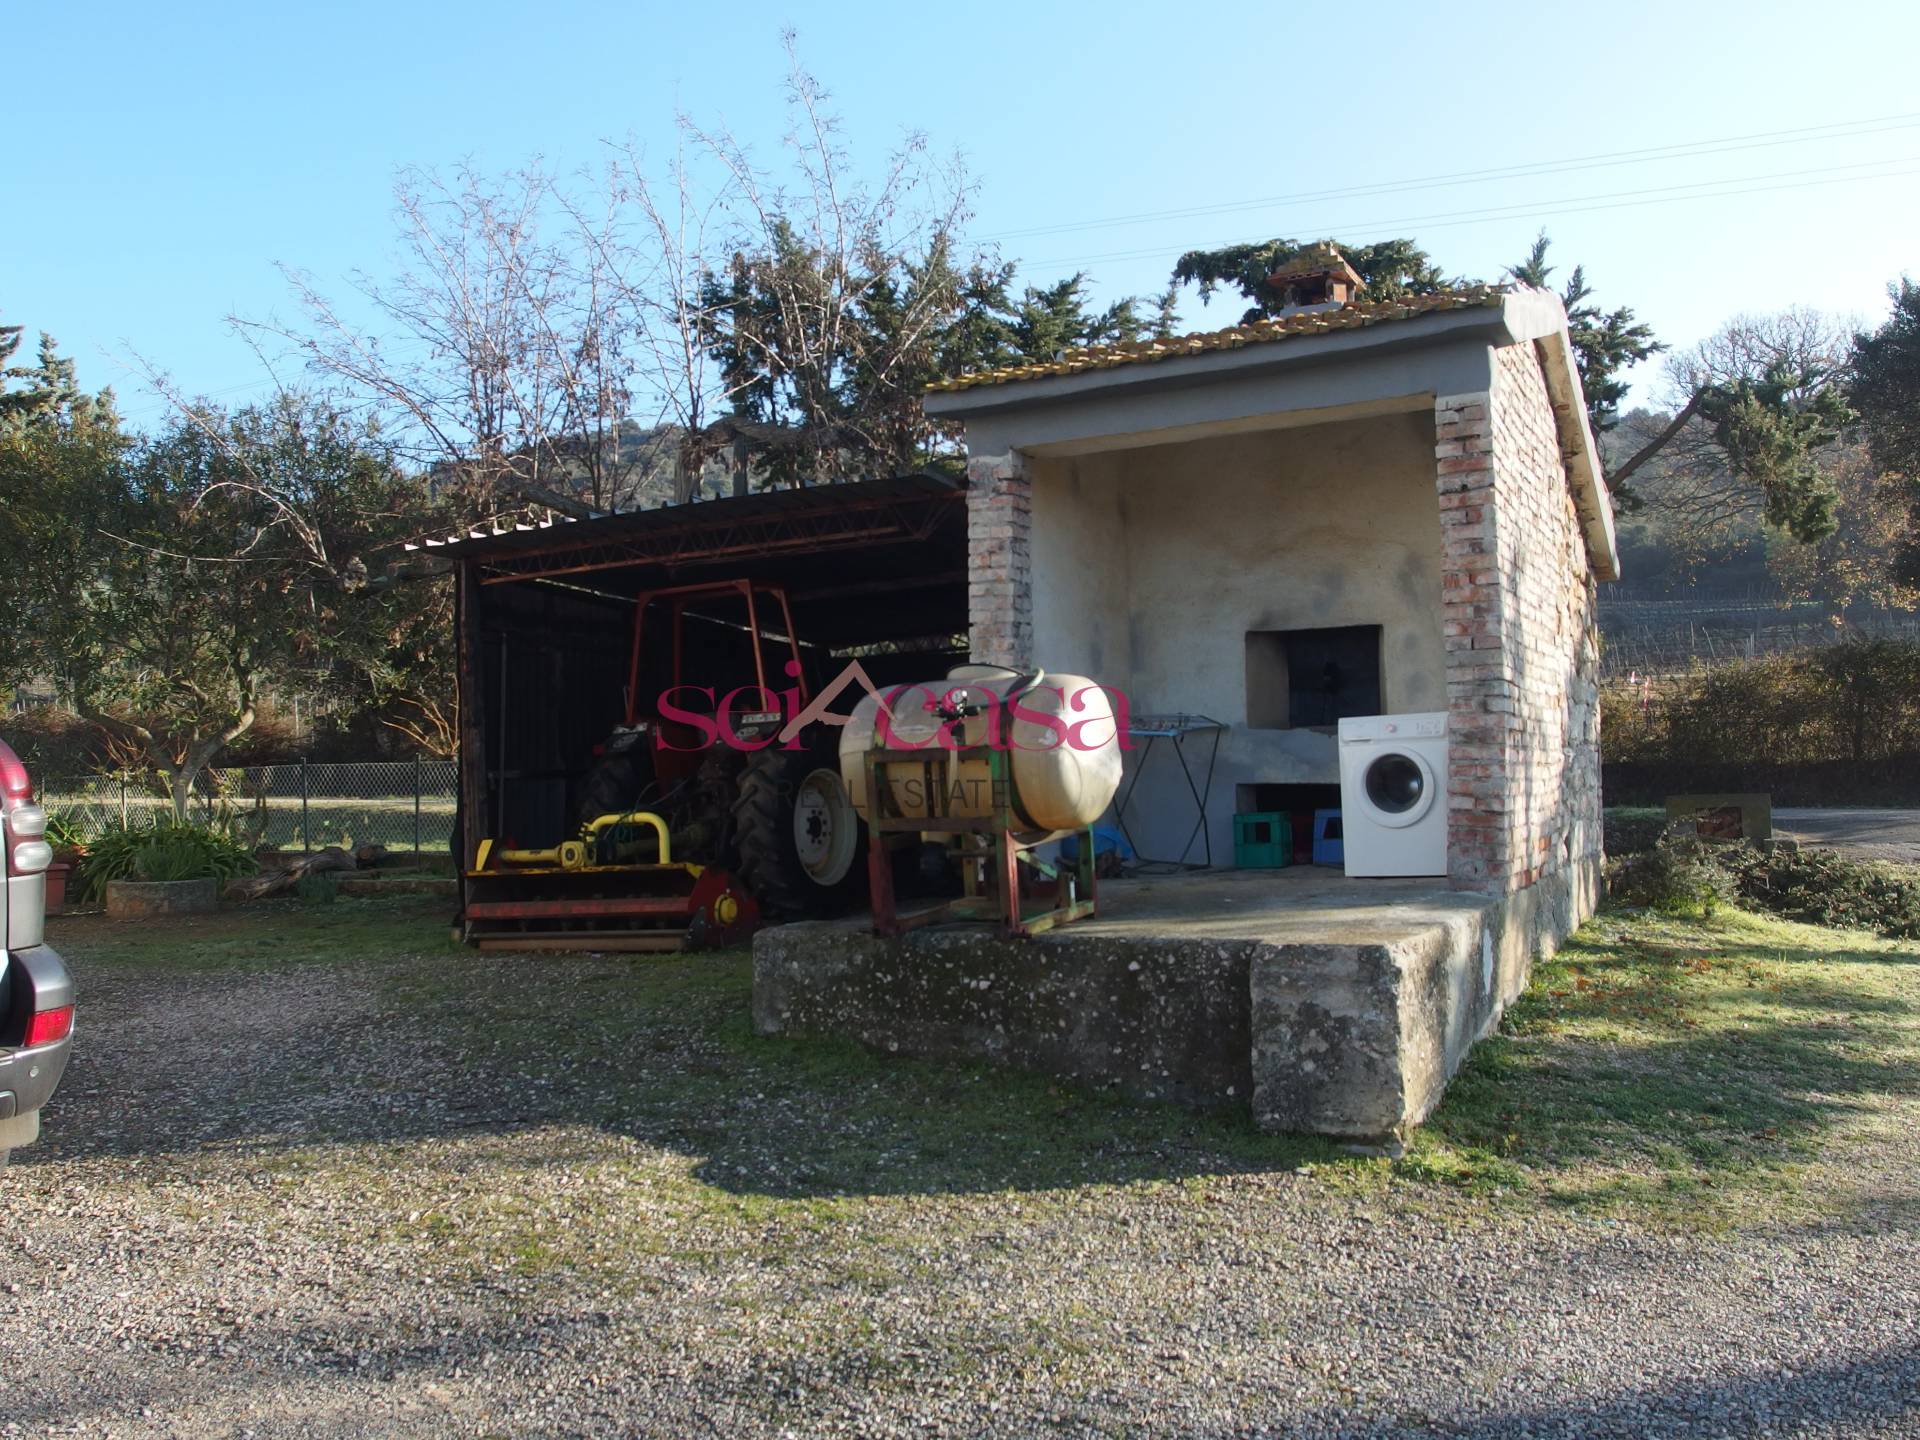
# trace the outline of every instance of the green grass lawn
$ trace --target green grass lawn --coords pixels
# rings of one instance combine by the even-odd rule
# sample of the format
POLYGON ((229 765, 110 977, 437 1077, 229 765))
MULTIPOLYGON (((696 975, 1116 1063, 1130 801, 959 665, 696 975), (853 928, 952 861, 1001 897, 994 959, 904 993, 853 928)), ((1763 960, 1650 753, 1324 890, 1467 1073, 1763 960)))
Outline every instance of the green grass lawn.
POLYGON ((1096 1187, 1170 1181, 1203 1197, 1211 1184, 1306 1167, 1325 1185, 1405 1196, 1479 1194, 1494 1204, 1712 1226, 1741 1223, 1797 1205, 1841 1204, 1822 1167, 1850 1148, 1906 1142, 1920 1092, 1920 945, 1727 913, 1708 923, 1613 911, 1594 920, 1536 974, 1495 1035, 1475 1049, 1436 1113, 1397 1162, 1353 1157, 1314 1139, 1260 1135, 1243 1114, 1199 1116, 986 1068, 898 1061, 847 1044, 759 1038, 749 1028, 750 963, 744 953, 668 957, 475 955, 451 943, 445 903, 401 898, 306 906, 286 900, 190 921, 119 928, 99 919, 64 920, 51 938, 75 957, 81 974, 167 970, 236 972, 314 965, 353 966, 384 1009, 438 1037, 481 1082, 515 1095, 537 1086, 543 1125, 639 1143, 645 1161, 605 1159, 642 1168, 659 1203, 812 1223, 854 1204, 927 1195, 1026 1192, 1047 1205, 1096 1187))
POLYGON ((1628 913, 1604 914, 1588 924, 1553 961, 1536 966, 1530 989, 1506 1016, 1499 1034, 1475 1050, 1401 1167, 1403 1172, 1580 1207, 1649 1209, 1700 1220, 1733 1219, 1786 1204, 1803 1173, 1839 1144, 1872 1144, 1890 1117, 1909 1116, 1920 1087, 1920 946, 1725 911, 1710 922, 1628 913))

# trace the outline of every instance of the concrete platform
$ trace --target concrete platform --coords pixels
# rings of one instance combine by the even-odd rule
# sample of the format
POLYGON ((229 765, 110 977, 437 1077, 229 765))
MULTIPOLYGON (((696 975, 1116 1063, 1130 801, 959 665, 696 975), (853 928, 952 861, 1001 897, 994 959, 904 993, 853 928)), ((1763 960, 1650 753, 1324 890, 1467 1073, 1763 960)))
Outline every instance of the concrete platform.
POLYGON ((1430 1113, 1462 1058, 1524 986, 1532 954, 1553 945, 1593 908, 1597 869, 1507 897, 1451 890, 1443 880, 1361 880, 1323 869, 1300 867, 1277 871, 1214 871, 1101 883, 1099 917, 1017 942, 982 924, 935 927, 886 940, 873 936, 865 916, 776 927, 755 937, 754 1020, 761 1033, 845 1035, 888 1053, 991 1060, 1197 1106, 1248 1105, 1261 1126, 1377 1143, 1399 1136, 1430 1113))
POLYGON ((1448 889, 1446 879, 1353 879, 1336 870, 1315 866, 1297 866, 1279 870, 1216 870, 1100 882, 1100 915, 1073 928, 1078 937, 1131 935, 1144 926, 1167 937, 1199 936, 1290 944, 1316 943, 1391 944, 1410 939, 1433 925, 1484 910, 1491 897, 1448 889))

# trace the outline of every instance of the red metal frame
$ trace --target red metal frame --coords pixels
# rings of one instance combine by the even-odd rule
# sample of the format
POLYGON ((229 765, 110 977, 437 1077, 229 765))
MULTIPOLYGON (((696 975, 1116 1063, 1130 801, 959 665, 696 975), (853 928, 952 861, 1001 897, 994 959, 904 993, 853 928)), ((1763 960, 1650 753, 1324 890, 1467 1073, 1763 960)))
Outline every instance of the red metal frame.
POLYGON ((756 684, 764 694, 779 693, 767 685, 762 632, 759 625, 756 592, 777 599, 791 659, 797 673, 793 680, 803 708, 811 698, 785 587, 745 579, 659 588, 641 592, 636 596, 626 698, 625 723, 631 727, 641 716, 639 685, 643 638, 647 609, 656 599, 672 600, 672 687, 683 683, 683 626, 688 600, 737 596, 744 599, 748 632, 752 639, 756 684))

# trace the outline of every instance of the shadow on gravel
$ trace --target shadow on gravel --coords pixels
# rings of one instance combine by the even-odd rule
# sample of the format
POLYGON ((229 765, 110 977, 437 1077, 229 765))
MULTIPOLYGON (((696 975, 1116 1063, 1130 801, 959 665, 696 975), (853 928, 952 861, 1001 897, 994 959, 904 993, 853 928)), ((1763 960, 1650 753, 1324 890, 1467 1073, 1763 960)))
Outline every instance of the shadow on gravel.
MULTIPOLYGON (((742 952, 687 956, 479 955, 451 945, 442 903, 387 900, 228 913, 197 923, 57 922, 52 941, 68 953, 79 983, 81 1020, 72 1070, 25 1165, 67 1156, 279 1151, 578 1126, 689 1157, 695 1178, 736 1195, 784 1198, 1024 1191, 1359 1164, 1323 1141, 1258 1134, 1244 1111, 1202 1116, 990 1068, 894 1060, 843 1042, 758 1038, 749 1029, 750 962, 742 952)), ((1664 1173, 1690 1185, 1740 1185, 1808 1155, 1827 1132, 1859 1110, 1920 1091, 1920 1025, 1909 986, 1874 983, 1898 952, 1877 949, 1795 957, 1765 934, 1681 926, 1630 929, 1617 916, 1545 967, 1501 1036, 1475 1051, 1406 1165, 1416 1175, 1514 1185, 1516 1161, 1570 1202, 1610 1203, 1612 1175, 1664 1173)))
POLYGON ((75 970, 81 1006, 74 1061, 37 1145, 16 1164, 104 1155, 188 1158, 209 1151, 256 1154, 584 1126, 690 1157, 695 1178, 738 1195, 778 1197, 991 1192, 1286 1170, 1308 1163, 1353 1163, 1329 1144, 1257 1133, 1245 1112, 1198 1116, 993 1069, 887 1059, 849 1043, 758 1038, 749 1028, 750 959, 742 952, 684 956, 480 955, 449 945, 443 904, 382 900, 218 918, 126 928, 67 920, 51 937, 75 970))
POLYGON ((39 1389, 57 1398, 36 1401, 10 1396, 6 1433, 31 1436, 73 1432, 91 1422, 107 1433, 358 1439, 371 1435, 719 1435, 737 1432, 730 1422, 747 1418, 746 1394, 729 1395, 726 1377, 704 1374, 694 1362, 680 1389, 636 1403, 581 1387, 560 1396, 540 1394, 540 1380, 554 1370, 557 1358, 594 1352, 612 1318, 607 1312, 573 1312, 422 1324, 344 1317, 175 1332, 164 1345, 144 1344, 39 1389), (519 1390, 511 1430, 500 1425, 500 1390, 519 1390))
POLYGON ((1793 1374, 1750 1373, 1718 1381, 1650 1387, 1579 1405, 1523 1407, 1469 1418, 1403 1417, 1387 1424, 1330 1417, 1279 1433, 1379 1437, 1474 1437, 1478 1440, 1592 1440, 1602 1437, 1741 1435, 1799 1433, 1803 1425, 1820 1434, 1853 1434, 1920 1414, 1920 1351, 1908 1348, 1879 1352, 1854 1361, 1806 1369, 1793 1374))

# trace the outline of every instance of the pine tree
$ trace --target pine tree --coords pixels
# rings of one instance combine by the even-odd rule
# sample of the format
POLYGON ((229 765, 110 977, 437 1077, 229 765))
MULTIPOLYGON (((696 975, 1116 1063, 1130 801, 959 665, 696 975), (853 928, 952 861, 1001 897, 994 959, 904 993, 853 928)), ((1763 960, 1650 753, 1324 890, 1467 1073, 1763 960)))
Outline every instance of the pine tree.
POLYGON ((1284 298, 1267 277, 1315 243, 1329 243, 1337 247, 1366 283, 1364 300, 1392 300, 1437 292, 1449 283, 1429 255, 1411 239, 1395 239, 1367 245, 1348 245, 1339 241, 1305 242, 1278 238, 1264 242, 1185 252, 1175 264, 1169 295, 1183 285, 1196 284, 1202 304, 1208 303, 1216 290, 1225 287, 1236 290, 1251 303, 1239 322, 1247 325, 1278 313, 1284 298))
POLYGON ((1850 396, 1864 421, 1875 461, 1881 469, 1920 485, 1920 284, 1904 277, 1888 290, 1894 306, 1891 316, 1875 330, 1854 335, 1851 350, 1850 396))
POLYGON ((1907 584, 1920 586, 1920 286, 1904 276, 1890 291, 1894 312, 1878 329, 1854 335, 1851 350, 1850 398, 1863 420, 1871 455, 1887 483, 1904 494, 1909 520, 1907 533, 1896 554, 1898 576, 1907 584))
POLYGON ((1169 339, 1178 333, 1180 322, 1178 310, 1179 288, 1178 283, 1172 283, 1154 300, 1155 314, 1148 326, 1148 334, 1152 339, 1163 341, 1169 339))
POLYGON ((79 390, 75 361, 59 354, 56 340, 47 332, 40 333, 36 365, 12 367, 6 363, 18 352, 23 333, 23 326, 0 326, 0 432, 39 423, 53 422, 72 427, 112 422, 113 414, 111 390, 93 396, 79 390))
MULTIPOLYGON (((1635 320, 1633 310, 1623 306, 1607 312, 1591 302, 1592 291, 1581 266, 1576 265, 1560 293, 1568 318, 1570 340, 1574 350, 1591 424, 1597 436, 1618 424, 1619 406, 1631 389, 1622 372, 1667 348, 1655 340, 1651 327, 1635 320)), ((1526 259, 1507 270, 1511 279, 1536 288, 1548 289, 1555 268, 1545 262, 1551 242, 1544 229, 1537 237, 1526 259)))
POLYGON ((1155 325, 1143 316, 1138 297, 1126 297, 1097 313, 1089 310, 1087 303, 1088 278, 1084 272, 1077 272, 1049 286, 1026 288, 1021 304, 1013 308, 1007 327, 1007 341, 1018 359, 1031 362, 1049 361, 1072 349, 1095 345, 1137 341, 1155 325))

